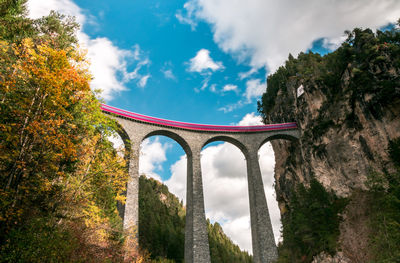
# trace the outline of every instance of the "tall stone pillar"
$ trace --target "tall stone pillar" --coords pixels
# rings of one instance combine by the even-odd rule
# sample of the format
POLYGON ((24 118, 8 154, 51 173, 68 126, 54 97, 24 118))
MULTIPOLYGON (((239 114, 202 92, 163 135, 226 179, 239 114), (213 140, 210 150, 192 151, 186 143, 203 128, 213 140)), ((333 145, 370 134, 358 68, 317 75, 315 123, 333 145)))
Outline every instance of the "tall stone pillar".
POLYGON ((200 158, 200 152, 201 148, 197 149, 192 149, 192 156, 187 155, 187 191, 186 214, 185 237, 185 263, 206 263, 210 262, 209 242, 208 241, 207 224, 205 216, 204 202, 202 180, 200 158))
POLYGON ((124 215, 123 228, 126 238, 125 245, 127 254, 126 255, 129 259, 129 255, 137 249, 138 244, 138 240, 139 208, 139 165, 140 143, 139 141, 131 141, 131 150, 129 164, 129 177, 127 187, 126 199, 124 215))
POLYGON ((258 151, 249 148, 249 155, 246 157, 247 165, 248 187, 249 193, 250 210, 251 222, 252 244, 253 248, 253 258, 255 263, 266 263, 275 261, 278 257, 277 248, 274 240, 274 236, 273 232, 266 199, 264 189, 258 158, 258 151))

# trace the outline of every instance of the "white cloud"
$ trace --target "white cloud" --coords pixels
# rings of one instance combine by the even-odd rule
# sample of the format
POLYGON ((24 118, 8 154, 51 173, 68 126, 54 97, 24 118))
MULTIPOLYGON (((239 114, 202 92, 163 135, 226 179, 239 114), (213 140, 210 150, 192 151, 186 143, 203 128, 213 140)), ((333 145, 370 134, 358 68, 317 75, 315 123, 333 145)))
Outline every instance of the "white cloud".
POLYGON ((264 81, 262 84, 261 79, 251 79, 246 82, 246 90, 244 94, 248 103, 250 103, 254 97, 255 98, 256 98, 262 95, 266 90, 266 84, 264 81))
POLYGON ((76 17, 76 21, 80 24, 84 24, 87 20, 83 13, 82 9, 78 6, 71 0, 45 0, 47 1, 39 0, 28 0, 27 4, 29 12, 29 17, 36 19, 49 14, 51 10, 57 11, 63 14, 70 15, 76 17))
POLYGON ((346 40, 347 36, 339 36, 341 37, 324 38, 323 41, 323 47, 329 50, 334 50, 336 49, 346 40))
POLYGON ((218 0, 190 0, 184 6, 198 20, 204 20, 212 25, 214 40, 223 51, 233 54, 241 61, 249 60, 251 66, 258 68, 266 66, 272 73, 282 64, 290 52, 295 55, 310 48, 313 41, 323 38, 330 40, 337 39, 343 35, 344 30, 360 27, 378 28, 396 20, 400 15, 400 1, 392 0, 341 0, 331 1, 309 0, 298 1, 286 0, 277 1, 271 0, 250 0, 246 1, 218 0))
POLYGON ((248 234, 251 232, 250 221, 250 217, 248 216, 245 216, 241 217, 235 218, 223 224, 223 229, 225 233, 228 233, 229 237, 236 243, 240 246, 242 250, 245 250, 252 254, 252 248, 251 244, 252 242, 251 238, 251 234, 248 234))
POLYGON ((112 143, 114 148, 120 153, 122 154, 122 149, 123 151, 125 146, 123 141, 119 134, 115 133, 108 137, 108 140, 112 143))
POLYGON ((187 160, 186 155, 182 156, 181 156, 179 160, 174 164, 170 167, 171 175, 171 177, 167 180, 164 183, 168 186, 169 190, 181 199, 185 204, 186 202, 186 183, 187 177, 186 179, 187 171, 187 160))
POLYGON ((202 87, 201 86, 200 90, 202 90, 202 91, 206 89, 210 80, 210 77, 206 77, 202 82, 203 82, 202 87))
POLYGON ((216 93, 217 92, 216 88, 216 84, 212 84, 211 86, 210 84, 210 90, 211 92, 216 93))
POLYGON ((189 71, 202 73, 203 72, 208 70, 215 71, 223 68, 222 62, 215 62, 210 56, 210 51, 206 49, 202 49, 197 52, 196 56, 190 59, 190 66, 189 71))
POLYGON ((157 136, 155 139, 149 138, 144 140, 141 145, 141 149, 139 161, 139 174, 141 175, 143 174, 149 177, 151 177, 161 181, 161 177, 157 172, 164 170, 162 165, 166 160, 166 153, 167 149, 171 148, 171 144, 167 143, 162 144, 157 136))
POLYGON ((240 126, 250 126, 263 125, 261 116, 257 115, 254 112, 246 114, 238 124, 240 126))
POLYGON ((230 84, 228 84, 224 86, 222 90, 224 92, 230 91, 234 91, 237 92, 238 90, 238 86, 236 85, 230 84))
MULTIPOLYGON (((101 97, 106 100, 110 100, 118 93, 126 89, 125 84, 135 79, 139 85, 145 85, 148 77, 144 80, 142 75, 139 71, 144 65, 149 65, 149 61, 147 57, 138 45, 134 45, 133 50, 127 50, 121 49, 112 43, 108 38, 100 37, 92 39, 82 31, 78 31, 77 35, 80 45, 84 48, 88 50, 87 56, 90 63, 90 71, 93 75, 93 79, 90 86, 94 90, 102 90, 101 97), (130 73, 127 68, 132 65, 136 68, 130 73)), ((29 16, 32 18, 39 18, 49 14, 52 9, 66 15, 75 16, 80 24, 84 26, 85 23, 90 22, 84 14, 84 11, 71 0, 49 0, 45 1, 39 0, 29 0, 28 3, 29 16)))
POLYGON ((260 167, 262 175, 265 193, 269 210, 274 235, 276 244, 280 240, 281 236, 280 229, 281 231, 281 218, 278 203, 276 199, 276 195, 274 186, 275 182, 274 173, 275 161, 275 157, 273 149, 271 143, 265 143, 259 150, 258 154, 259 158, 260 167))
POLYGON ((181 23, 190 25, 192 31, 194 31, 197 26, 197 22, 194 16, 193 12, 195 11, 195 6, 190 2, 188 2, 184 4, 184 11, 180 10, 179 9, 175 15, 175 16, 178 20, 181 23))
POLYGON ((243 100, 239 100, 238 102, 233 104, 229 104, 219 108, 219 109, 217 110, 222 111, 225 113, 231 112, 237 109, 242 107, 246 104, 243 100))
POLYGON ((146 75, 140 78, 138 85, 139 87, 144 88, 146 86, 147 82, 150 77, 150 74, 146 75))
MULTIPOLYGON (((202 81, 202 86, 200 88, 196 87, 194 89, 196 93, 200 93, 198 92, 203 91, 208 87, 209 82, 211 78, 211 76, 210 75, 206 75, 204 79, 202 81)), ((214 84, 213 83, 210 87, 210 89, 212 92, 214 88, 215 90, 216 85, 214 84)))
POLYGON ((241 80, 245 79, 249 77, 255 73, 257 73, 258 69, 256 68, 251 68, 249 71, 245 72, 240 72, 238 75, 240 80, 241 80))
POLYGON ((223 111, 225 113, 231 112, 248 104, 252 103, 254 98, 258 98, 260 96, 265 92, 266 88, 266 83, 261 81, 261 79, 251 79, 246 82, 246 89, 244 93, 243 94, 243 98, 238 101, 238 102, 231 104, 226 105, 218 109, 219 111, 223 111))
POLYGON ((164 75, 165 78, 169 79, 176 80, 176 78, 174 74, 173 73, 172 69, 165 69, 161 70, 164 75))

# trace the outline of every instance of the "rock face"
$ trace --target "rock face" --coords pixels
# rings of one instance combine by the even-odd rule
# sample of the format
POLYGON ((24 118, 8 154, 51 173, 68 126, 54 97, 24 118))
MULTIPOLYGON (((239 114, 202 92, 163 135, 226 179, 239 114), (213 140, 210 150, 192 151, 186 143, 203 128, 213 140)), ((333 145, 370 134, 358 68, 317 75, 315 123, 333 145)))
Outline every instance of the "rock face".
MULTIPOLYGON (((267 124, 283 120, 281 116, 294 116, 301 130, 301 138, 298 144, 282 140, 271 141, 276 157, 275 173, 276 179, 276 189, 283 201, 288 199, 287 189, 297 182, 307 183, 312 175, 327 189, 333 190, 339 196, 347 196, 355 189, 363 189, 368 173, 372 170, 380 172, 393 170, 393 165, 389 162, 388 151, 389 140, 400 137, 400 101, 398 97, 387 103, 380 113, 370 111, 366 105, 375 97, 371 94, 365 94, 359 97, 356 101, 352 101, 352 93, 349 89, 349 80, 352 73, 350 67, 343 75, 341 88, 343 92, 342 97, 332 103, 329 99, 329 95, 314 82, 305 82, 301 79, 295 78, 290 79, 287 84, 287 94, 279 90, 273 114, 268 115, 266 119, 267 124), (301 84, 304 86, 305 93, 297 98, 296 91, 301 84), (376 119, 374 115, 380 116, 376 119)), ((399 69, 392 68, 392 78, 398 78, 399 69)))
MULTIPOLYGON (((269 76, 267 90, 258 106, 266 124, 273 123, 296 121, 301 131, 300 141, 295 142, 276 140, 271 142, 275 153, 276 163, 275 167, 276 191, 282 215, 290 202, 291 192, 294 186, 299 183, 308 185, 313 176, 328 190, 332 190, 338 197, 347 197, 360 190, 366 189, 367 175, 372 172, 394 172, 394 164, 390 161, 388 153, 389 142, 400 137, 400 61, 399 32, 395 33, 387 38, 368 30, 355 29, 346 42, 336 51, 323 57, 318 54, 300 54, 296 60, 290 55, 285 67, 281 67, 275 74, 269 76), (299 89, 300 85, 304 90, 303 94, 299 89)), ((349 244, 355 248, 365 249, 366 244, 357 245, 350 238, 356 229, 346 224, 346 216, 341 227, 340 244, 349 244)), ((330 261, 322 255, 314 262, 348 262, 344 259, 330 261)), ((367 234, 360 238, 368 239, 367 234)), ((349 262, 367 262, 355 260, 349 262)))
MULTIPOLYGON (((298 59, 294 59, 290 56, 285 68, 281 68, 273 75, 269 77, 267 91, 259 108, 264 118, 265 123, 274 123, 296 121, 301 131, 301 139, 295 143, 283 140, 276 140, 271 142, 275 152, 276 160, 275 170, 277 198, 282 201, 288 201, 288 192, 291 186, 299 182, 307 184, 312 175, 329 190, 333 190, 339 196, 347 196, 355 189, 363 189, 368 173, 372 170, 380 172, 393 170, 393 164, 389 161, 388 150, 389 141, 400 136, 400 88, 399 47, 395 50, 389 48, 384 44, 372 43, 370 48, 377 52, 370 54, 364 49, 356 46, 365 46, 364 42, 354 40, 353 46, 344 47, 332 54, 322 57, 317 54, 300 54, 298 59), (298 87, 304 86, 304 93, 298 97, 298 87), (340 60, 340 62, 329 62, 329 60, 340 60)), ((370 36, 371 32, 361 32, 370 36)))
POLYGON ((321 255, 316 256, 312 262, 313 263, 349 263, 353 261, 350 261, 344 256, 342 252, 340 252, 333 256, 333 257, 328 254, 324 253, 319 254, 321 255))

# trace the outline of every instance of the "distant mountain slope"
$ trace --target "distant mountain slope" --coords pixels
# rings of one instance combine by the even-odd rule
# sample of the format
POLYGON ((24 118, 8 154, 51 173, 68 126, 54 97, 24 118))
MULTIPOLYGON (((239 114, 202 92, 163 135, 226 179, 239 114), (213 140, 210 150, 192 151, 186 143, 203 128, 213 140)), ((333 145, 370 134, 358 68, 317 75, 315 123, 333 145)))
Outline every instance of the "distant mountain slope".
MULTIPOLYGON (((169 192, 167 186, 153 179, 149 179, 141 175, 139 182, 139 240, 141 248, 146 250, 151 253, 151 258, 166 262, 179 262, 183 262, 184 258, 184 237, 185 215, 186 212, 182 202, 174 195, 169 192)), ((208 221, 209 241, 210 245, 211 261, 214 263, 242 263, 252 262, 252 257, 246 252, 244 252, 227 237, 218 223, 212 224, 208 221)))

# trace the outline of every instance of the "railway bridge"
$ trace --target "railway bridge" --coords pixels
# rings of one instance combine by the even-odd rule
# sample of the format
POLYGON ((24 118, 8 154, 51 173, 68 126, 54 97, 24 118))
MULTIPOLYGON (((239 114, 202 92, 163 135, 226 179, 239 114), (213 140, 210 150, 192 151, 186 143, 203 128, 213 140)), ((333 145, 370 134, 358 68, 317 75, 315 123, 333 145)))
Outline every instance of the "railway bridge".
POLYGON ((203 147, 209 143, 216 141, 223 141, 231 143, 238 147, 243 153, 246 159, 249 200, 250 206, 251 230, 254 262, 259 263, 271 262, 277 259, 277 251, 264 190, 258 158, 258 150, 265 143, 271 140, 278 139, 295 140, 299 138, 299 132, 296 123, 288 123, 252 126, 229 126, 196 124, 167 120, 143 115, 116 108, 102 103, 102 111, 112 115, 117 121, 121 127, 119 133, 125 144, 127 157, 129 161, 129 177, 124 215, 124 230, 137 229, 139 216, 138 209, 139 177, 139 158, 141 142, 148 137, 158 135, 167 136, 180 144, 187 156, 187 188, 185 238, 185 262, 192 263, 210 263, 210 256, 204 204, 203 189, 200 159, 200 153, 203 147))

